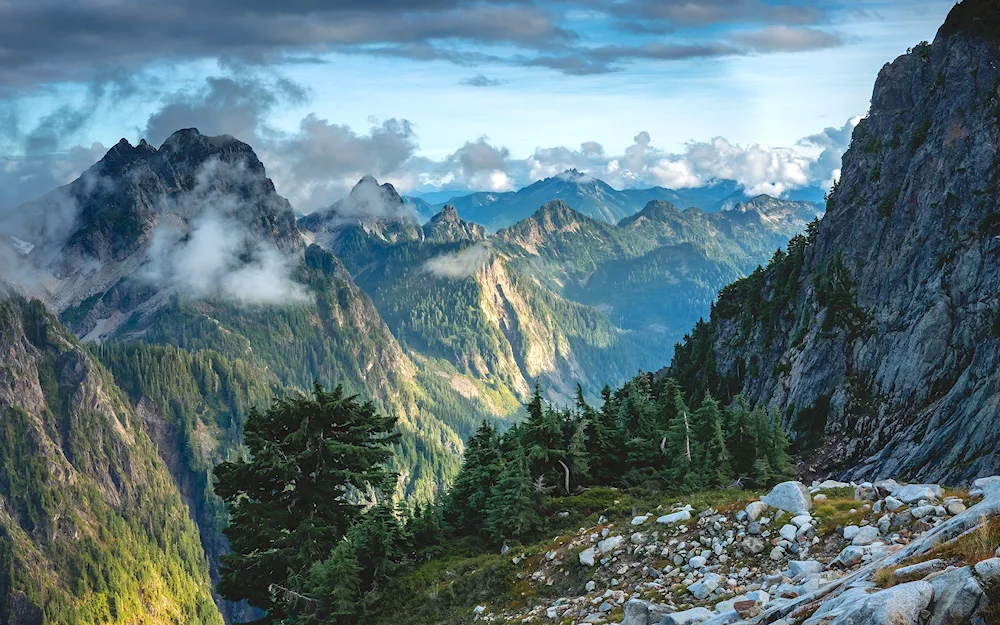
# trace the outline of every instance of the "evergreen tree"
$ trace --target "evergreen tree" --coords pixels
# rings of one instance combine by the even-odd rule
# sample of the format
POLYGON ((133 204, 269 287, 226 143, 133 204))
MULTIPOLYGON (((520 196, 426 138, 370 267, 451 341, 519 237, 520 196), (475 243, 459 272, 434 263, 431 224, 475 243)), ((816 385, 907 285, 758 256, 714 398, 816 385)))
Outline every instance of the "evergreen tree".
POLYGON ((503 468, 487 505, 486 525, 491 536, 497 543, 507 539, 519 540, 536 532, 541 528, 541 519, 538 511, 537 496, 532 479, 528 457, 522 444, 515 439, 513 446, 505 452, 503 468))
POLYGON ((779 415, 775 411, 770 419, 766 419, 766 413, 761 409, 764 419, 768 422, 770 434, 765 452, 768 461, 775 476, 781 478, 794 476, 794 468, 788 453, 789 441, 782 427, 779 415))
POLYGON ((677 487, 683 489, 687 487, 690 481, 695 481, 693 474, 697 449, 690 412, 684 401, 682 389, 678 386, 671 389, 668 401, 676 412, 676 416, 666 434, 666 450, 671 463, 666 472, 667 479, 677 487))
POLYGON ((445 516, 450 526, 462 533, 475 533, 482 530, 487 500, 501 470, 501 457, 500 438, 495 429, 489 422, 484 421, 476 433, 467 443, 462 467, 449 492, 445 508, 445 516))
POLYGON ((732 470, 737 479, 752 477, 754 464, 761 453, 760 434, 756 412, 751 410, 743 395, 738 395, 725 410, 725 423, 726 445, 731 461, 732 470))
POLYGON ((700 453, 695 462, 700 478, 707 487, 716 487, 728 484, 731 478, 730 460, 722 425, 722 414, 717 403, 710 394, 706 394, 699 407, 693 416, 695 435, 700 453))
POLYGON ((290 599, 305 596, 301 587, 314 564, 330 557, 365 509, 356 494, 394 487, 394 476, 384 466, 399 435, 394 433, 395 419, 379 414, 370 403, 361 403, 353 396, 345 396, 340 386, 330 393, 315 385, 312 396, 296 396, 277 399, 266 412, 251 411, 245 427, 245 442, 251 458, 221 464, 216 467, 216 493, 229 504, 230 521, 226 532, 232 553, 222 558, 219 594, 233 601, 245 600, 267 612, 266 622, 278 622, 300 611, 303 601, 290 599))
POLYGON ((611 388, 606 385, 602 390, 603 403, 600 411, 594 414, 595 424, 593 428, 594 436, 587 436, 587 447, 590 458, 590 470, 595 482, 599 484, 612 484, 619 480, 623 471, 624 449, 624 433, 618 420, 618 413, 611 388))

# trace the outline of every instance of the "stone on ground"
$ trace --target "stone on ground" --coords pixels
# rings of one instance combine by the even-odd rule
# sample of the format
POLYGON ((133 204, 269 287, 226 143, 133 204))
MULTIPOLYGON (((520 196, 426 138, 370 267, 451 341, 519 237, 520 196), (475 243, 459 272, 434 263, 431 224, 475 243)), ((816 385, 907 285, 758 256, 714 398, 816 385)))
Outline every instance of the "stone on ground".
POLYGON ((664 616, 661 625, 700 625, 715 616, 713 612, 703 607, 697 607, 692 609, 678 612, 664 616))
POLYGON ((772 507, 797 515, 807 513, 811 510, 812 504, 811 495, 805 485, 796 481, 788 481, 776 485, 771 492, 762 498, 762 502, 772 507))

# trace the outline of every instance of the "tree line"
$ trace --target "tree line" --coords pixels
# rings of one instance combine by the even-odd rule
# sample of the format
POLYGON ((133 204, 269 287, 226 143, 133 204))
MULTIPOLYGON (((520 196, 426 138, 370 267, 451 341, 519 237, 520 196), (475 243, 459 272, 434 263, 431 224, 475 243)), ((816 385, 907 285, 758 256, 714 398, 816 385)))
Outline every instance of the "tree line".
POLYGON ((615 391, 605 387, 599 408, 589 405, 581 388, 572 407, 546 405, 537 386, 523 421, 504 431, 485 421, 467 443, 462 468, 450 489, 433 503, 412 508, 390 498, 396 476, 386 468, 396 439, 395 420, 338 388, 329 393, 317 385, 310 396, 278 398, 266 412, 252 411, 244 428, 249 457, 217 466, 216 493, 228 503, 230 519, 226 532, 233 553, 222 558, 219 594, 234 601, 245 600, 267 612, 259 623, 352 625, 372 616, 395 574, 440 553, 456 540, 472 540, 486 548, 534 539, 545 529, 544 514, 558 499, 599 485, 620 487, 649 486, 681 492, 732 486, 764 487, 791 474, 788 443, 776 417, 738 397, 724 408, 708 395, 694 409, 688 407, 682 387, 674 380, 642 374, 615 391))

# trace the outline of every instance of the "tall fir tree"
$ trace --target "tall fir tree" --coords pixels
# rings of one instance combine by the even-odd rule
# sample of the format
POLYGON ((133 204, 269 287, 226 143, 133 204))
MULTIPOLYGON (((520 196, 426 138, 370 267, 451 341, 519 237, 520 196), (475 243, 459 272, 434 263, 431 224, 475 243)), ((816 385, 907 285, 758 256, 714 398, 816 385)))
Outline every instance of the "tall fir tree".
POLYGON ((476 433, 467 443, 462 467, 446 498, 445 515, 450 525, 460 531, 471 533, 481 531, 484 526, 486 505, 487 501, 500 473, 502 462, 501 442, 495 428, 485 420, 476 433))
POLYGON ((722 425, 722 413, 719 406, 710 393, 707 392, 698 409, 693 416, 695 435, 701 455, 696 460, 696 469, 706 487, 717 487, 727 485, 731 478, 731 469, 730 460, 722 425))
POLYGON ((486 526, 493 540, 499 543, 507 539, 520 540, 533 534, 541 528, 541 519, 538 509, 537 494, 533 483, 528 456, 524 447, 519 440, 515 440, 511 446, 505 451, 503 468, 487 505, 486 526))
POLYGON ((687 489, 692 481, 696 481, 695 470, 695 460, 698 449, 695 439, 691 413, 684 400, 682 389, 678 386, 671 389, 669 402, 677 413, 666 434, 666 448, 670 463, 669 468, 665 471, 667 480, 679 489, 687 489))

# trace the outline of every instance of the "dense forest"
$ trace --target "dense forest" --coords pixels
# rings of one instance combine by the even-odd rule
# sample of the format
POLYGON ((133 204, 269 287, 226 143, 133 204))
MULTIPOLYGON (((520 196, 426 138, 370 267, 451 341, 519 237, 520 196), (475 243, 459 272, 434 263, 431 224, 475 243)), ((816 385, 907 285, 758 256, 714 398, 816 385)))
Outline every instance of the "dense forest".
POLYGON ((616 391, 604 388, 600 407, 589 406, 581 388, 573 407, 561 408, 545 403, 538 387, 527 407, 527 419, 503 432, 485 421, 468 441, 461 470, 448 492, 430 504, 403 505, 389 495, 395 477, 388 468, 397 423, 339 387, 330 393, 317 386, 311 395, 280 398, 266 411, 251 410, 244 435, 250 456, 216 467, 216 493, 231 506, 227 534, 234 553, 223 558, 220 592, 231 601, 245 600, 267 611, 266 623, 347 625, 381 619, 392 602, 389 582, 423 562, 456 550, 490 553, 538 538, 547 530, 561 499, 598 487, 647 488, 683 493, 722 487, 763 488, 792 474, 787 441, 776 416, 737 397, 724 407, 708 394, 691 409, 682 386, 672 379, 642 373, 616 391))

